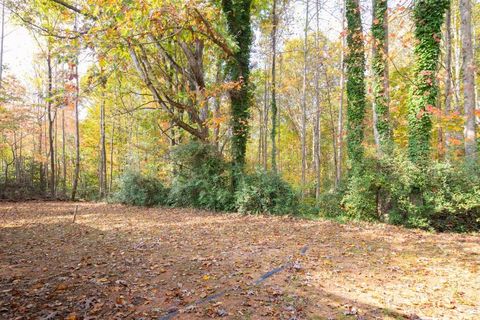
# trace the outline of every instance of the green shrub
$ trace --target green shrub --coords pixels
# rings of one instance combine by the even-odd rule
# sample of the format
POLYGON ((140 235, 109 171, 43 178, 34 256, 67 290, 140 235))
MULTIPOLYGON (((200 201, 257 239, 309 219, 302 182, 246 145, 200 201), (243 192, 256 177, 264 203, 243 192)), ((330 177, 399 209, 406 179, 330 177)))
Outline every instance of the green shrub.
POLYGON ((480 230, 480 167, 476 167, 464 166, 456 167, 448 163, 436 163, 427 173, 426 179, 429 187, 425 193, 425 200, 428 204, 431 211, 428 217, 432 228, 441 231, 453 230, 462 232, 476 230, 480 230))
POLYGON ((337 218, 341 216, 345 213, 342 208, 341 204, 343 195, 343 192, 339 191, 334 191, 332 192, 327 192, 320 194, 318 202, 318 214, 323 217, 328 218, 337 218))
POLYGON ((279 215, 284 214, 293 214, 297 213, 298 207, 298 200, 297 196, 289 184, 282 179, 278 174, 273 173, 262 170, 257 170, 254 174, 248 175, 244 177, 238 189, 235 194, 237 210, 242 213, 251 213, 255 214, 262 213, 266 213, 279 215))
POLYGON ((379 175, 377 171, 370 168, 364 168, 360 174, 353 174, 348 178, 347 188, 341 201, 341 203, 346 213, 353 219, 370 220, 374 220, 378 218, 377 209, 377 204, 376 202, 378 190, 380 188, 379 184, 382 180, 381 176, 379 175))
POLYGON ((113 196, 113 200, 125 204, 143 206, 150 206, 166 204, 167 196, 168 192, 160 180, 154 177, 144 176, 141 173, 132 171, 126 171, 120 178, 118 182, 118 190, 113 196))
POLYGON ((454 166, 447 162, 439 162, 433 161, 429 167, 422 169, 415 165, 402 154, 396 154, 382 159, 368 159, 361 174, 351 176, 342 200, 342 204, 346 213, 350 217, 368 220, 383 220, 393 224, 401 224, 406 226, 432 230, 446 231, 450 230, 461 231, 480 230, 480 172, 478 165, 462 166, 454 166))
POLYGON ((190 142, 190 143, 177 146, 172 152, 172 158, 175 168, 174 176, 169 196, 169 203, 174 206, 203 208, 213 210, 229 211, 234 209, 233 202, 233 194, 231 191, 231 184, 228 164, 218 152, 214 146, 197 142, 190 142))

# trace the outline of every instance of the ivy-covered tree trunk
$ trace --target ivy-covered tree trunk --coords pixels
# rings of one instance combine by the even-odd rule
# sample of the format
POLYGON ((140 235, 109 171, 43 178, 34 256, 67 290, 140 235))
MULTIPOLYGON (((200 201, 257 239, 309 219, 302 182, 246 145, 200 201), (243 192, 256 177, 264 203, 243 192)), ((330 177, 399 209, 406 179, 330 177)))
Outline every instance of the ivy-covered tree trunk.
POLYGON ((245 158, 248 133, 248 124, 250 104, 249 78, 250 70, 250 55, 252 39, 251 18, 251 8, 252 0, 222 0, 222 8, 226 16, 229 32, 238 46, 233 58, 228 65, 228 74, 231 81, 239 82, 239 87, 230 91, 231 107, 232 145, 231 149, 233 162, 234 166, 233 171, 234 185, 236 185, 239 175, 243 170, 245 162, 245 158))
POLYGON ((409 152, 409 156, 412 161, 420 165, 425 165, 430 158, 431 149, 430 145, 432 125, 431 118, 431 112, 437 104, 438 88, 436 77, 439 59, 440 50, 441 30, 444 20, 445 13, 449 6, 449 0, 416 0, 414 5, 413 16, 415 27, 415 37, 417 41, 414 52, 416 60, 414 83, 410 94, 408 118, 409 132, 409 144, 408 148, 409 152))
POLYGON ((388 0, 373 0, 373 16, 372 25, 373 47, 372 67, 373 75, 374 120, 377 148, 380 154, 388 152, 391 146, 391 131, 389 117, 388 74, 388 25, 387 18, 388 0))
POLYGON ((359 168, 363 160, 364 149, 362 144, 364 137, 364 121, 366 104, 365 95, 365 56, 361 17, 360 9, 358 0, 346 0, 347 39, 348 53, 346 57, 347 83, 347 151, 352 172, 359 168))

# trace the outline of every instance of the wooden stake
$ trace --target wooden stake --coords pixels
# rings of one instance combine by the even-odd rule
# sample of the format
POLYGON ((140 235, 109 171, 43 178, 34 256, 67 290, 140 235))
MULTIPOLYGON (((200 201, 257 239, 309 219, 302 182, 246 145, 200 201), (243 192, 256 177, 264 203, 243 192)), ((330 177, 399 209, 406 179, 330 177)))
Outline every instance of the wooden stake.
POLYGON ((73 218, 73 223, 75 223, 78 210, 78 205, 76 205, 73 218))

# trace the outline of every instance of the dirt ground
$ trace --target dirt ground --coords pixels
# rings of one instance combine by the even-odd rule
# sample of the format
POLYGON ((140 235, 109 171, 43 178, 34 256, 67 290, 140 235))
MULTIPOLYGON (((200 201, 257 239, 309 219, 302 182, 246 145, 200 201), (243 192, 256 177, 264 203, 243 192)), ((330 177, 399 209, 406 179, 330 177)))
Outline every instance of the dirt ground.
POLYGON ((284 217, 245 216, 233 214, 219 214, 189 209, 139 208, 107 204, 52 202, 27 202, 23 203, 0 203, 0 319, 203 319, 207 318, 250 319, 480 319, 480 235, 436 234, 390 226, 359 223, 343 225, 328 221, 309 221, 284 217), (73 212, 78 204, 78 212, 73 223, 73 212))

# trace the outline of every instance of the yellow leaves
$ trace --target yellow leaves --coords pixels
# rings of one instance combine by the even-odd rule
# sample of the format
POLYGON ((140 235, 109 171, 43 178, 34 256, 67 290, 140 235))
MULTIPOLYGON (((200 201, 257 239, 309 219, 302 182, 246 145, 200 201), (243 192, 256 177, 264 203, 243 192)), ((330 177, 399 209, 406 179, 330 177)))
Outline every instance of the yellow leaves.
POLYGON ((65 283, 60 283, 56 288, 55 290, 58 291, 63 291, 67 289, 68 287, 69 286, 65 283))
POLYGON ((105 68, 106 64, 106 60, 104 55, 99 55, 98 57, 98 61, 99 65, 102 69, 105 68))
POLYGON ((75 313, 71 313, 64 319, 67 320, 78 320, 79 318, 77 314, 75 313))
POLYGON ((227 122, 229 118, 230 117, 224 116, 217 116, 219 117, 214 117, 209 120, 209 124, 214 126, 218 126, 227 122))

